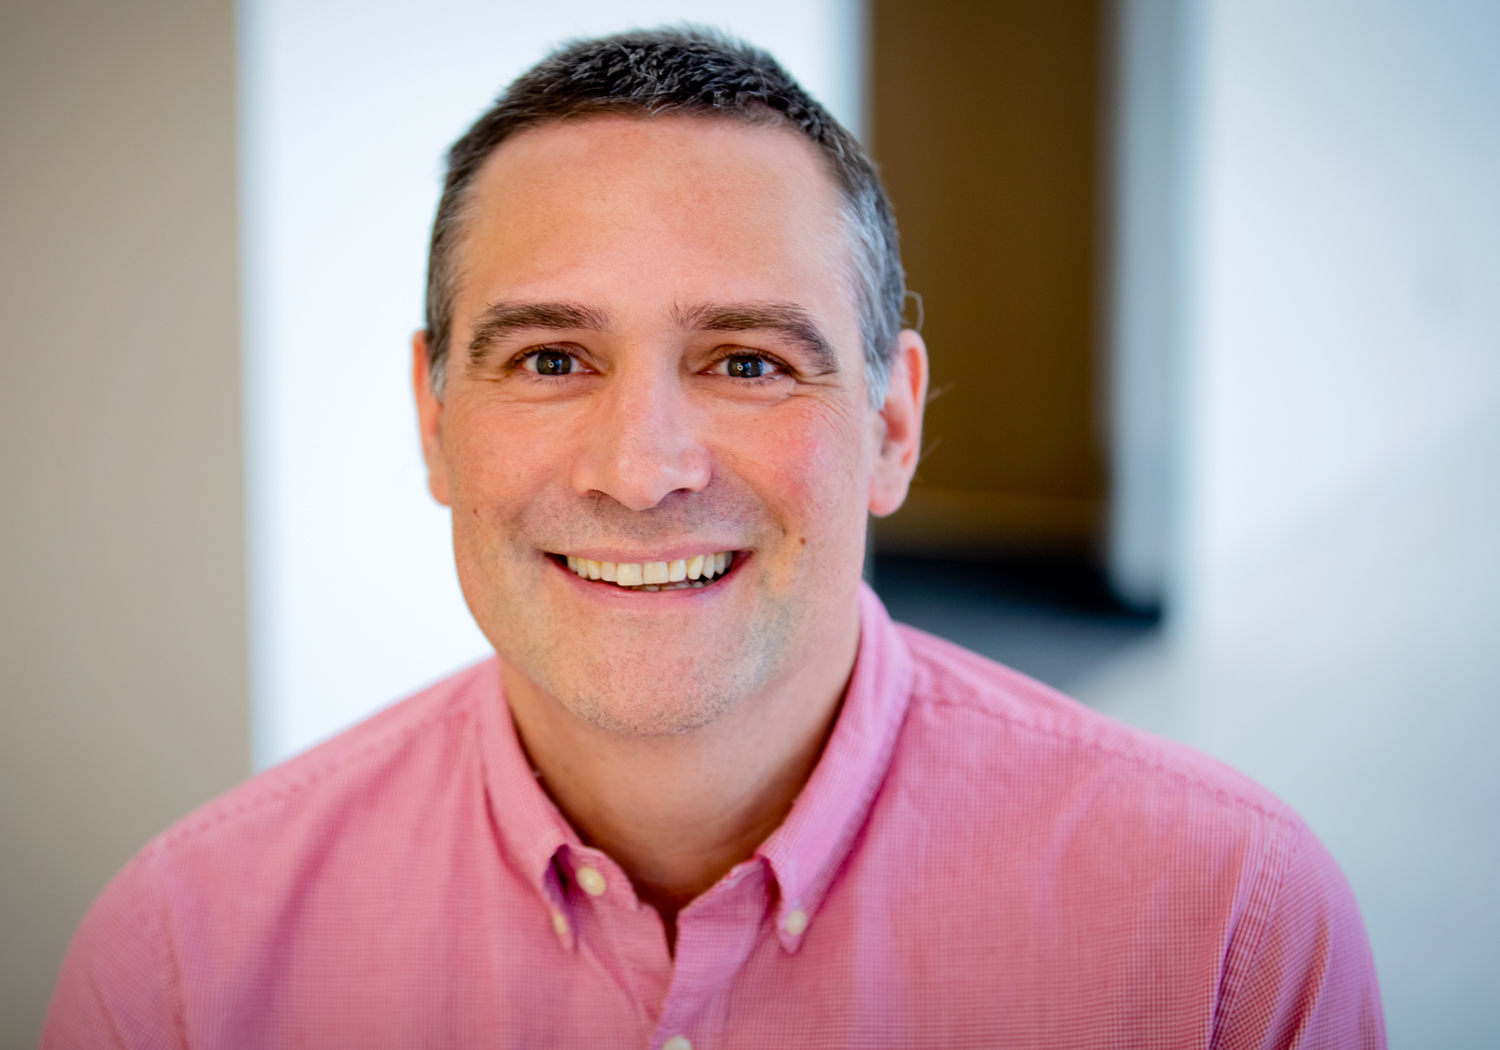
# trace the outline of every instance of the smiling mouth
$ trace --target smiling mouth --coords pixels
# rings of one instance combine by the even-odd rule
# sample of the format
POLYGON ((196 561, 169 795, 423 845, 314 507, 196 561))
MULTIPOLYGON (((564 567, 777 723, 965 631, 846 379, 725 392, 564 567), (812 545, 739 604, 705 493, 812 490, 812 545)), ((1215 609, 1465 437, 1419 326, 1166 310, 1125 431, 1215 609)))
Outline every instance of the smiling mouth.
POLYGON ((722 577, 733 563, 735 551, 720 551, 667 562, 621 563, 598 561, 571 556, 553 555, 559 560, 565 560, 567 568, 583 579, 612 584, 623 589, 642 591, 658 591, 702 588, 722 577))

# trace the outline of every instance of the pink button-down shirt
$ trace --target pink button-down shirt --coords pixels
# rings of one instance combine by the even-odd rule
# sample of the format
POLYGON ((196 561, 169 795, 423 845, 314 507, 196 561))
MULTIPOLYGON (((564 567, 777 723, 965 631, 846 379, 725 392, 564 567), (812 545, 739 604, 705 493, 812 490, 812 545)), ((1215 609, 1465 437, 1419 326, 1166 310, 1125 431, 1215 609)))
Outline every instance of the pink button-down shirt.
POLYGON ((756 852, 680 913, 676 957, 669 956, 661 922, 609 857, 582 844, 539 786, 515 738, 494 660, 469 669, 212 802, 155 839, 113 881, 85 919, 64 965, 43 1043, 55 1047, 579 1047, 698 1048, 1381 1046, 1385 1042, 1373 964, 1355 903, 1334 862, 1294 813, 1251 781, 1191 751, 1109 721, 1024 676, 890 620, 867 590, 858 663, 825 753, 786 821, 756 852))

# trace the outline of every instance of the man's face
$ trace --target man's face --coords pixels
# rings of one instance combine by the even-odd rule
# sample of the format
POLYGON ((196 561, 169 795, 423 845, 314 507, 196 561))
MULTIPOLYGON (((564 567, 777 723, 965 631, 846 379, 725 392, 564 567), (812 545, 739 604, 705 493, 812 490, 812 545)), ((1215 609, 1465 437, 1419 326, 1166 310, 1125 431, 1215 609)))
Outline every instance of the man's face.
MULTIPOLYGON (((915 457, 915 421, 870 409, 839 194, 814 147, 790 130, 705 117, 602 117, 525 131, 498 148, 477 178, 461 251, 446 394, 440 404, 427 389, 418 336, 417 387, 432 492, 452 509, 458 573, 469 607, 502 659, 576 715, 617 733, 676 733, 705 724, 745 699, 785 685, 839 639, 853 637, 867 511, 888 512, 900 503, 915 457), (723 575, 679 579, 698 557, 728 554, 723 575), (569 558, 616 566, 617 581, 586 579, 568 567, 569 558), (664 562, 670 580, 655 589, 627 588, 637 565, 648 585, 664 562)), ((921 394, 908 348, 894 379, 902 405, 921 394)))

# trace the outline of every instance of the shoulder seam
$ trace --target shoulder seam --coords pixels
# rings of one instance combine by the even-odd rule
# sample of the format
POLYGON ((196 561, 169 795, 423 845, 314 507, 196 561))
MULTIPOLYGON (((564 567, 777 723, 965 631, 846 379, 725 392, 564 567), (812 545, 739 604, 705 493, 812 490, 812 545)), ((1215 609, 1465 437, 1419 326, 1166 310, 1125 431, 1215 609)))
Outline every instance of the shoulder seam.
MULTIPOLYGON (((1253 934, 1253 942, 1242 952, 1234 952, 1232 943, 1227 945, 1223 969, 1225 984, 1215 1011, 1211 1046, 1217 1046, 1219 1033, 1237 1004, 1242 989, 1249 978, 1253 963, 1259 956, 1281 905, 1287 880, 1293 868, 1293 863, 1309 832, 1304 824, 1289 829, 1294 838, 1282 844, 1273 860, 1280 863, 1280 871, 1275 875, 1274 882, 1266 891, 1266 905, 1262 912, 1254 915, 1253 921, 1257 922, 1259 927, 1253 934), (1235 957, 1232 963, 1229 956, 1232 951, 1235 957)), ((1256 891, 1252 888, 1251 899, 1246 906, 1246 913, 1254 913, 1256 891)))
POLYGON ((1303 821, 1284 802, 1280 810, 1271 810, 1260 801, 1223 786, 1211 784, 1180 769, 1171 768, 1163 762, 1148 760, 1143 756, 1105 745, 1096 740, 1082 739, 1049 727, 977 704, 949 697, 928 696, 918 697, 914 694, 913 701, 936 706, 954 707, 999 720, 1007 724, 1058 740, 1067 741, 1073 745, 1171 777, 1184 785, 1208 792, 1214 797, 1235 802, 1281 824, 1295 828, 1303 826, 1303 821))
MULTIPOLYGON (((161 973, 164 995, 178 1046, 188 1046, 186 1019, 184 1015, 180 966, 168 930, 168 924, 161 920, 165 905, 157 891, 159 886, 155 871, 159 858, 141 855, 131 861, 115 878, 117 886, 123 877, 135 875, 120 888, 128 892, 129 918, 161 973)), ((121 1046, 125 1045, 112 1009, 100 996, 104 1012, 121 1046)))

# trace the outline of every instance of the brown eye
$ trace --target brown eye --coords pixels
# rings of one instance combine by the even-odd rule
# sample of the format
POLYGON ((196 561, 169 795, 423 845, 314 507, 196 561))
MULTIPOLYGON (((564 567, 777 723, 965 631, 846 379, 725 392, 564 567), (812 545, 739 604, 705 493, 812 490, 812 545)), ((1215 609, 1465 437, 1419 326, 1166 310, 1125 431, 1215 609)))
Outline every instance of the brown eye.
POLYGON ((539 374, 546 376, 557 376, 569 374, 572 370, 573 359, 571 355, 561 351, 553 350, 542 350, 532 356, 534 370, 539 374))
POLYGON ((727 375, 739 378, 757 378, 763 375, 765 362, 762 358, 746 355, 735 355, 726 359, 725 366, 727 375))

